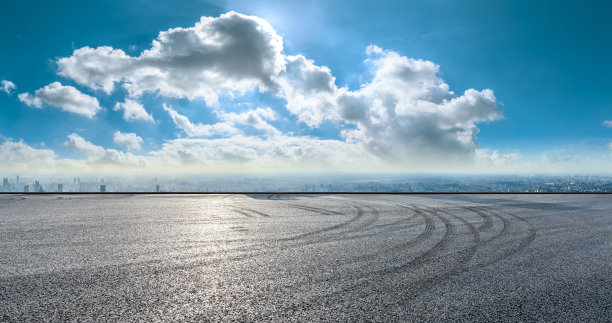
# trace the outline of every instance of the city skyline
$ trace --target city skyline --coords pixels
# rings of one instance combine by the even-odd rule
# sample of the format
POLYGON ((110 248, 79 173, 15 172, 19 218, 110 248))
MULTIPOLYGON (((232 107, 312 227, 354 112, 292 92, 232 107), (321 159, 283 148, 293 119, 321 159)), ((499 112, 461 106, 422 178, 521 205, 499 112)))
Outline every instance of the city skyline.
POLYGON ((345 174, 322 174, 296 174, 288 176, 254 174, 187 177, 122 177, 116 176, 104 178, 88 176, 82 179, 78 176, 68 178, 59 176, 47 177, 17 176, 13 178, 3 177, 0 192, 7 193, 147 193, 199 193, 256 192, 277 193, 296 192, 311 193, 342 192, 350 193, 361 192, 399 193, 422 192, 467 192, 528 193, 605 193, 612 192, 612 176, 543 176, 495 175, 444 175, 368 174, 345 174))
POLYGON ((612 72, 610 61, 610 23, 606 18, 604 4, 538 3, 520 2, 491 4, 473 0, 468 11, 446 1, 348 5, 346 1, 298 5, 271 1, 255 4, 244 1, 184 1, 169 12, 159 3, 145 6, 140 1, 80 4, 70 1, 60 4, 41 4, 31 10, 27 2, 2 4, 2 27, 7 50, 0 54, 0 166, 10 173, 149 174, 176 174, 343 172, 530 174, 612 174, 612 101, 606 94, 607 72, 612 72), (27 18, 36 19, 39 27, 30 29, 27 18))

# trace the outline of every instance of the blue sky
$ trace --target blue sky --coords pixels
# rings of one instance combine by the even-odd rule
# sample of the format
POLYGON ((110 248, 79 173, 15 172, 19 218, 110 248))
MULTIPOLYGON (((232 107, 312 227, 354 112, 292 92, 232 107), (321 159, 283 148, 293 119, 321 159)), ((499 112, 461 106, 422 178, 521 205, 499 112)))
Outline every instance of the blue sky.
MULTIPOLYGON (((604 122, 612 119, 612 99, 609 95, 612 49, 612 5, 605 1, 320 1, 298 2, 274 1, 101 1, 4 1, 0 6, 0 37, 5 41, 0 56, 0 79, 12 82, 0 92, 0 134, 4 143, 0 158, 7 168, 31 170, 43 169, 99 169, 164 168, 203 171, 248 169, 252 171, 342 169, 360 170, 532 172, 552 170, 560 172, 609 172, 612 131, 604 122), (237 80, 231 67, 245 61, 225 62, 239 47, 230 47, 220 59, 196 67, 221 73, 213 80, 200 76, 183 76, 176 51, 164 57, 169 65, 147 65, 164 73, 172 66, 178 69, 173 79, 158 79, 153 87, 142 76, 142 61, 121 67, 141 74, 107 72, 114 89, 106 92, 91 73, 65 71, 87 65, 86 58, 74 56, 78 48, 107 46, 134 59, 150 48, 159 33, 176 27, 193 28, 202 16, 216 19, 230 11, 239 12, 241 21, 264 21, 283 42, 277 56, 254 62, 258 68, 276 59, 279 66, 237 80), (313 69, 334 80, 329 95, 314 92, 294 77, 313 69), (154 121, 127 119, 116 103, 135 101, 154 121), (79 106, 93 102, 89 98, 96 98, 99 107, 92 116, 56 107, 68 100, 79 106), (456 104, 422 98, 440 83, 448 87, 443 99, 456 104), (412 70, 413 79, 394 80, 387 72, 402 66, 412 70), (179 85, 204 83, 198 90, 177 92, 164 87, 170 82, 179 85), (290 71, 286 64, 294 54, 312 62, 290 71), (68 86, 81 93, 76 98, 58 100, 58 95, 73 95, 68 86), (182 125, 171 117, 171 110, 190 121, 182 125), (62 73, 60 59, 76 58, 62 73), (414 76, 424 68, 435 72, 435 76, 414 76), (361 119, 352 117, 362 105, 367 106, 361 119), (59 86, 36 93, 56 81, 59 86), (378 115, 384 109, 399 115, 378 115), (482 99, 484 103, 460 103, 466 101, 482 99), (129 93, 127 83, 140 92, 129 93), (217 95, 216 103, 205 95, 217 95), (204 126, 218 124, 212 131, 204 126), (377 74, 384 79, 374 83, 377 74), (487 88, 495 93, 491 100, 487 88)), ((202 43, 181 44, 196 52, 202 43)))

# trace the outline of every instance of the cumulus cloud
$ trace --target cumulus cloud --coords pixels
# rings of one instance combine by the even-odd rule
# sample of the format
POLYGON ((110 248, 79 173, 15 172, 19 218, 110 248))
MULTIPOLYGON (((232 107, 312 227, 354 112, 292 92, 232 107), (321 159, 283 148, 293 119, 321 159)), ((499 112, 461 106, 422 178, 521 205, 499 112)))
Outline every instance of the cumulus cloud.
POLYGON ((490 149, 476 149, 476 159, 480 164, 498 166, 503 166, 512 165, 516 163, 521 157, 520 153, 514 152, 503 154, 496 150, 491 151, 490 149))
POLYGON ((337 107, 337 99, 340 93, 341 93, 335 84, 335 80, 329 68, 315 65, 313 60, 309 60, 300 54, 296 56, 286 56, 287 61, 286 70, 279 75, 279 83, 282 90, 282 94, 287 102, 286 108, 292 113, 297 116, 299 121, 304 123, 310 127, 316 127, 322 123, 325 119, 338 120, 337 107))
MULTIPOLYGON (((363 84, 355 91, 335 87, 330 73, 325 77, 320 77, 317 83, 326 90, 318 90, 315 96, 324 93, 315 109, 303 104, 302 108, 288 107, 290 111, 313 122, 306 123, 315 127, 322 119, 354 125, 354 129, 344 130, 341 135, 349 142, 363 142, 371 154, 399 162, 422 160, 426 159, 450 161, 446 158, 456 161, 473 159, 478 148, 477 139, 478 129, 475 123, 492 121, 502 118, 502 112, 498 109, 493 91, 488 89, 480 91, 470 89, 457 96, 438 75, 439 66, 429 61, 412 59, 371 45, 367 50, 368 58, 366 62, 372 69, 373 77, 371 81, 363 84)), ((301 69, 312 70, 307 64, 301 64, 301 69)), ((325 75, 326 70, 318 70, 325 75)), ((301 88, 292 84, 289 87, 301 88)))
POLYGON ((240 125, 249 126, 256 129, 264 131, 267 135, 278 135, 281 133, 267 121, 277 120, 275 111, 268 107, 266 108, 259 107, 257 108, 240 113, 230 112, 232 113, 218 112, 217 113, 218 118, 231 125, 240 125))
POLYGON ((18 141, 14 141, 11 139, 6 139, 0 146, 0 164, 7 168, 19 167, 23 168, 36 167, 47 167, 55 164, 56 155, 54 151, 50 149, 39 149, 31 147, 22 140, 18 141))
POLYGON ((143 105, 136 101, 128 99, 126 99, 125 102, 120 103, 116 103, 113 109, 114 111, 118 111, 123 110, 123 119, 127 121, 142 120, 151 122, 155 122, 152 116, 148 114, 143 105))
POLYGON ((120 50, 109 47, 90 48, 86 47, 75 50, 72 56, 58 60, 59 74, 73 80, 79 84, 111 93, 116 83, 120 83, 134 97, 146 92, 155 92, 163 96, 189 98, 203 97, 209 105, 216 105, 219 93, 245 92, 256 86, 263 88, 274 88, 276 75, 284 69, 285 61, 281 52, 283 48, 282 39, 266 21, 261 18, 230 12, 216 18, 204 17, 191 28, 175 28, 160 32, 150 49, 143 51, 139 56, 133 57, 120 50))
POLYGON ((603 125, 609 128, 612 128, 612 120, 607 120, 603 122, 603 125))
POLYGON ((89 118, 93 118, 98 111, 101 110, 98 100, 94 97, 85 94, 71 86, 65 86, 58 82, 54 82, 36 91, 33 96, 28 93, 22 93, 18 95, 19 100, 31 107, 42 108, 43 104, 46 104, 57 107, 65 111, 82 115, 89 118))
POLYGON ((212 124, 192 123, 187 117, 180 114, 169 106, 164 103, 163 107, 169 114, 171 118, 177 127, 185 132, 188 137, 206 137, 218 135, 235 135, 241 132, 237 127, 237 125, 249 126, 256 129, 264 131, 268 135, 277 135, 281 133, 266 121, 270 120, 275 120, 276 116, 275 112, 269 108, 258 108, 239 113, 228 113, 221 111, 216 111, 216 114, 220 121, 216 123, 212 124))
POLYGON ((0 90, 6 93, 6 94, 10 94, 12 91, 12 90, 16 89, 16 85, 12 82, 7 80, 4 80, 0 81, 0 90))
POLYGON ((221 122, 213 124, 192 123, 187 117, 180 114, 169 106, 163 103, 163 107, 169 114, 176 127, 180 129, 190 137, 203 137, 224 134, 234 134, 238 133, 238 130, 230 124, 226 122, 221 122))
POLYGON ((113 134, 113 140, 116 144, 124 146, 128 149, 133 150, 140 150, 143 139, 134 133, 122 133, 119 131, 115 131, 113 134))
POLYGON ((68 135, 68 140, 64 142, 64 146, 68 148, 73 149, 81 153, 87 157, 87 162, 91 164, 107 165, 108 164, 123 166, 141 167, 147 165, 146 158, 129 153, 124 153, 114 149, 106 149, 100 146, 98 146, 86 140, 78 134, 73 133, 73 134, 68 135))

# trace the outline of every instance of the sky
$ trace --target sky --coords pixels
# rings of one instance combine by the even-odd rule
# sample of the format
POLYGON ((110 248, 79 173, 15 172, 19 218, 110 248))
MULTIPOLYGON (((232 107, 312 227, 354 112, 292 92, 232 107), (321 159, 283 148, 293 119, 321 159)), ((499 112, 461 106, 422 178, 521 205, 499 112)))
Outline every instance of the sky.
POLYGON ((0 36, 4 43, 0 55, 0 167, 10 172, 68 172, 161 173, 346 171, 357 172, 525 173, 610 174, 612 166, 612 104, 609 76, 612 72, 612 4, 606 1, 295 1, 22 1, 3 1, 0 5, 0 36))

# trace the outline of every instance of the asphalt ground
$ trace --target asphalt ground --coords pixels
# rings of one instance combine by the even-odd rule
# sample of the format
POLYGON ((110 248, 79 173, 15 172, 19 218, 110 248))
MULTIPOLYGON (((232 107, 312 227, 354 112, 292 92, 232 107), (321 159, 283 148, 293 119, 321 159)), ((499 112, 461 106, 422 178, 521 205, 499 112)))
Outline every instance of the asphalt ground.
POLYGON ((499 321, 612 322, 612 195, 329 195, 0 195, 0 321, 285 321, 499 321))

